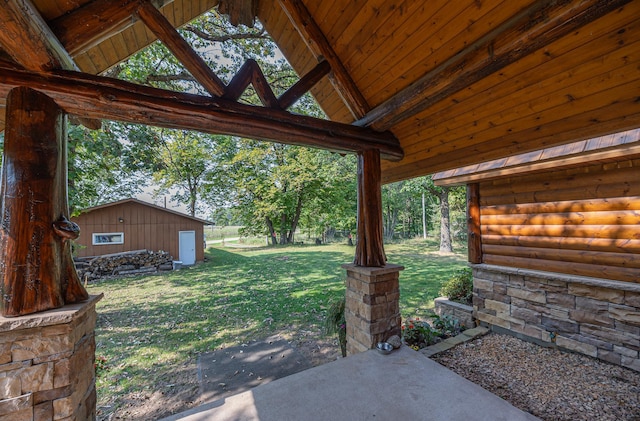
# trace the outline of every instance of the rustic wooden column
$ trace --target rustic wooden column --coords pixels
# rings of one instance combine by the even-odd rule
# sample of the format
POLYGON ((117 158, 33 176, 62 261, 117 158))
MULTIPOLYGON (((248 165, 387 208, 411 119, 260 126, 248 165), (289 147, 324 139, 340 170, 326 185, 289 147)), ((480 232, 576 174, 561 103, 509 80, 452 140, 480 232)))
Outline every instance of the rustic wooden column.
POLYGON ((354 264, 358 266, 373 267, 382 267, 387 263, 383 245, 383 231, 381 185, 380 154, 378 150, 372 149, 358 153, 357 176, 358 201, 357 206, 358 211, 357 224, 357 240, 354 264))
POLYGON ((480 202, 479 183, 472 183, 467 185, 467 205, 468 245, 468 262, 476 264, 482 263, 481 225, 480 224, 480 202))
POLYGON ((12 89, 7 98, 5 142, 1 184, 2 204, 2 220, 0 232, 0 276, 2 291, 2 316, 18 316, 56 308, 88 299, 88 295, 78 279, 72 258, 69 240, 79 236, 79 227, 68 220, 69 214, 67 196, 66 114, 52 99, 41 93, 26 87, 12 89))
POLYGON ((347 273, 346 288, 345 316, 347 340, 347 353, 351 354, 365 351, 374 347, 379 342, 387 340, 391 335, 400 335, 401 320, 399 305, 399 271, 404 270, 402 266, 387 264, 383 244, 380 154, 378 150, 367 150, 358 154, 358 216, 356 254, 353 264, 343 266, 347 273))

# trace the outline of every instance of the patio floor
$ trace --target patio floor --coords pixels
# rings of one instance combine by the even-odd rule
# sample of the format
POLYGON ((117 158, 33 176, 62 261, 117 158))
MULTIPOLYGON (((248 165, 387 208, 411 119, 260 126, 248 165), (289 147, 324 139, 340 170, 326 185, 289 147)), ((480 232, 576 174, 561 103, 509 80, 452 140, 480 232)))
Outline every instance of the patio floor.
POLYGON ((512 421, 523 420, 539 419, 514 407, 509 403, 461 377, 421 354, 404 346, 388 355, 383 355, 374 350, 354 355, 282 378, 230 397, 224 398, 167 418, 162 421, 270 421, 393 420, 427 420, 431 421, 470 420, 512 421))

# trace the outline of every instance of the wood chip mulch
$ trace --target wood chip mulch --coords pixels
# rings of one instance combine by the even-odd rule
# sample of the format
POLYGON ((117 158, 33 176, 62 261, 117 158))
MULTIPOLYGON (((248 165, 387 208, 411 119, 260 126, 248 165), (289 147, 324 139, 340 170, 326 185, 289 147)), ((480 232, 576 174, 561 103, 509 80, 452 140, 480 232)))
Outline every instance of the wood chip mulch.
POLYGON ((555 421, 600 420, 630 420, 640 421, 640 372, 611 364, 582 355, 565 352, 523 341, 511 336, 492 333, 430 357, 460 375, 508 401, 513 405, 544 420, 555 421))

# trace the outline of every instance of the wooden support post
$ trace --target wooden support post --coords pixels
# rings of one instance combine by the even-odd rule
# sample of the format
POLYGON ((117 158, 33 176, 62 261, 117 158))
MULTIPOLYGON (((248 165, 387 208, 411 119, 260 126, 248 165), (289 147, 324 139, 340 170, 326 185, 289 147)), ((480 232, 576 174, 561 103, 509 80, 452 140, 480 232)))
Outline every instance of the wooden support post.
POLYGON ((357 243, 354 264, 358 266, 373 267, 381 267, 386 265, 386 258, 383 245, 383 236, 381 184, 380 151, 374 149, 370 149, 358 153, 357 175, 358 185, 358 198, 357 243))
POLYGON ((7 97, 6 128, 1 182, 2 202, 2 220, 0 232, 0 279, 2 290, 2 316, 18 316, 56 308, 88 299, 88 295, 79 281, 72 258, 69 240, 79 236, 79 227, 68 220, 69 214, 67 196, 66 115, 52 99, 41 93, 26 87, 12 89, 7 97))
POLYGON ((477 264, 482 263, 482 253, 480 211, 480 202, 479 183, 470 183, 467 186, 468 238, 468 262, 477 264))

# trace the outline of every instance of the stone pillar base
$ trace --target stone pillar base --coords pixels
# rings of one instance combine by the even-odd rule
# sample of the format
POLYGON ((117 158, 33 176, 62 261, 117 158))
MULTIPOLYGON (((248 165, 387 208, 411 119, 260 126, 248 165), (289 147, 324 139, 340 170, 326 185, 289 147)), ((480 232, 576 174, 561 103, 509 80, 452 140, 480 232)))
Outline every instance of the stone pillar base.
POLYGON ((401 335, 401 320, 399 308, 399 273, 405 267, 389 264, 383 267, 362 267, 351 264, 341 266, 347 271, 345 313, 347 344, 347 354, 353 354, 362 352, 375 347, 378 342, 384 341, 393 335, 401 335))
POLYGON ((90 296, 87 302, 70 305, 57 309, 14 318, 0 317, 0 418, 14 421, 83 420, 95 420, 96 391, 94 362, 95 358, 95 338, 94 334, 96 319, 95 305, 103 296, 90 296))

